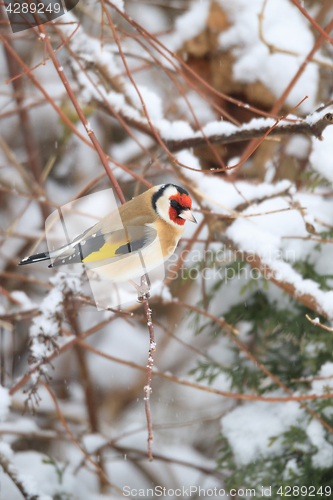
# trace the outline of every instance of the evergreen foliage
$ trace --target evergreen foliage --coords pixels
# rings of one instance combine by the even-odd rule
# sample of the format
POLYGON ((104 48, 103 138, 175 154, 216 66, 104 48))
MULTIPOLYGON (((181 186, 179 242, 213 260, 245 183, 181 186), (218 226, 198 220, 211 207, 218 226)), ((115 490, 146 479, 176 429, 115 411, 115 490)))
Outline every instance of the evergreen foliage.
MULTIPOLYGON (((313 312, 295 299, 283 300, 272 300, 270 291, 274 286, 262 278, 256 280, 250 278, 241 289, 238 302, 230 307, 223 317, 229 324, 236 325, 243 321, 249 326, 244 343, 249 351, 294 394, 308 393, 311 388, 311 383, 306 381, 317 375, 323 365, 328 362, 333 362, 333 334, 307 321, 306 314, 313 318, 313 312)), ((288 487, 292 485, 295 489, 290 493, 295 498, 329 498, 333 492, 333 469, 331 465, 321 468, 313 457, 320 451, 311 441, 306 431, 313 418, 308 412, 304 412, 304 418, 296 422, 292 422, 287 430, 279 435, 272 434, 267 444, 268 457, 258 454, 255 461, 244 465, 237 462, 227 437, 222 434, 219 438, 222 444, 217 466, 227 473, 226 488, 256 488, 256 496, 260 496, 262 486, 272 486, 271 498, 278 499, 288 496, 288 487), (269 449, 275 442, 279 442, 279 451, 270 453, 269 449)), ((236 392, 269 397, 278 389, 278 385, 249 360, 237 346, 228 339, 228 347, 231 353, 229 364, 215 362, 207 358, 197 360, 197 365, 189 372, 198 381, 205 381, 211 385, 220 373, 226 374, 230 383, 230 389, 236 392)), ((297 261, 293 267, 305 278, 317 282, 322 290, 330 290, 331 275, 320 275, 310 261, 297 261)), ((307 406, 333 427, 333 403, 331 399, 307 401, 307 406)), ((199 314, 191 313, 191 323, 196 334, 204 332, 216 336, 223 336, 223 330, 212 321, 203 320, 199 314)), ((227 292, 227 287, 232 285, 219 280, 207 292, 207 296, 210 300, 227 292)), ((228 268, 245 270, 247 264, 237 261, 223 267, 228 268)), ((325 429, 325 440, 333 445, 332 435, 325 429)), ((325 317, 319 317, 321 324, 327 324, 325 317)), ((196 264, 197 269, 202 268, 202 264, 196 264)), ((328 379, 327 386, 332 385, 328 379)))

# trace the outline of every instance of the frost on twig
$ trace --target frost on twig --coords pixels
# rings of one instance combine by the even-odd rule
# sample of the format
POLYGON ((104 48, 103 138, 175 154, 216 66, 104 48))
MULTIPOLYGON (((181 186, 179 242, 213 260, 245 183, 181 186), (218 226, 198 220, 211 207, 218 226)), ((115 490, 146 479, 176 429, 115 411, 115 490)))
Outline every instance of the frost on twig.
MULTIPOLYGON (((149 337, 150 341, 148 354, 147 375, 147 379, 145 387, 144 386, 145 398, 144 396, 146 414, 148 431, 148 456, 149 460, 153 460, 152 447, 153 434, 152 433, 152 422, 150 408, 150 395, 152 391, 151 386, 151 381, 153 366, 154 357, 154 352, 156 349, 156 345, 154 335, 154 329, 152 321, 151 310, 149 307, 148 298, 148 292, 146 291, 141 295, 140 299, 143 305, 147 324, 149 332, 149 337)), ((147 289, 148 285, 147 277, 145 274, 141 279, 141 286, 143 289, 147 289)))

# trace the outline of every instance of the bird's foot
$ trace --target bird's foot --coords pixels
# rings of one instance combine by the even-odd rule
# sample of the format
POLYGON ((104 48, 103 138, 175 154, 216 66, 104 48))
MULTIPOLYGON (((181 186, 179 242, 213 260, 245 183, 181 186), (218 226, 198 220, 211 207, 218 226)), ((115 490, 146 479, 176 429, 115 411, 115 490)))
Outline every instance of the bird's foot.
POLYGON ((141 280, 141 285, 136 284, 136 283, 131 280, 128 281, 136 288, 138 296, 138 302, 142 302, 144 298, 150 299, 150 289, 148 284, 147 281, 143 280, 141 280))

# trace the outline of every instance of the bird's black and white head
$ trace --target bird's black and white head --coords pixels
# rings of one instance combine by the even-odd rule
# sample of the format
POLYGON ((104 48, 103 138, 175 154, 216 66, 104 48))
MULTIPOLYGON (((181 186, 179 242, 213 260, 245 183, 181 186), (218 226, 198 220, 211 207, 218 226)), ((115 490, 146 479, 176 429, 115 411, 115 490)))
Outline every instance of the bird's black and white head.
POLYGON ((197 223, 191 211, 192 200, 188 192, 184 188, 171 184, 164 184, 166 185, 157 186, 152 198, 152 204, 155 211, 160 217, 171 225, 182 226, 184 225, 186 220, 197 223))

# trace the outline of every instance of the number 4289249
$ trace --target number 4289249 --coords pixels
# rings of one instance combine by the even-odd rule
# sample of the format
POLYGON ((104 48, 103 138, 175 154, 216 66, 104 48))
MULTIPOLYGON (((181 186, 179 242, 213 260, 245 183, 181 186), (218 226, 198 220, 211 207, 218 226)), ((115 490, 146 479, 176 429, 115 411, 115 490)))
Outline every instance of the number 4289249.
POLYGON ((331 491, 332 491, 330 486, 325 486, 324 489, 322 485, 318 490, 313 486, 308 487, 306 486, 300 486, 302 487, 296 486, 280 486, 276 493, 282 497, 292 497, 296 498, 303 497, 313 497, 318 498, 318 496, 322 496, 331 497, 331 491))
POLYGON ((52 3, 46 4, 42 3, 26 2, 22 3, 16 2, 14 4, 10 3, 6 8, 6 12, 13 14, 25 14, 29 13, 36 14, 40 13, 41 14, 46 12, 51 13, 59 13, 61 9, 60 3, 52 3))

